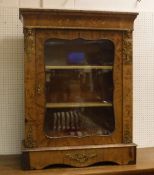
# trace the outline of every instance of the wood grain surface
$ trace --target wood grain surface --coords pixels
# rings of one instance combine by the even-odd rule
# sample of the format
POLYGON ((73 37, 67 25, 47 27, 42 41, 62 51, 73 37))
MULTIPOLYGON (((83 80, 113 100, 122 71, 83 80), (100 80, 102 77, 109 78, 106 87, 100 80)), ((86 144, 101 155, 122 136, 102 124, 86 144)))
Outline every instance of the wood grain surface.
MULTIPOLYGON (((24 160, 27 164, 24 169, 41 169, 53 163, 54 164, 61 163, 78 167, 88 166, 97 162, 108 161, 115 162, 120 164, 135 163, 136 157, 136 145, 132 143, 132 35, 134 19, 135 19, 138 13, 104 12, 93 11, 67 10, 27 9, 20 9, 20 17, 23 23, 25 42, 25 125, 25 133, 23 155, 24 160), (46 95, 46 77, 44 48, 44 44, 49 40, 53 38, 67 40, 80 39, 96 41, 106 39, 112 42, 114 46, 114 60, 112 72, 113 74, 113 106, 115 122, 115 128, 112 134, 107 134, 109 136, 92 134, 85 137, 74 137, 70 134, 69 137, 49 138, 45 130, 46 104, 47 100, 46 95), (61 150, 61 153, 56 150, 58 148, 63 148, 68 146, 68 150, 61 150), (75 149, 72 147, 83 147, 83 149, 75 149), (72 148, 78 152, 73 154, 72 148), (41 151, 38 151, 40 148, 45 150, 41 151), (86 146, 90 147, 87 150, 86 146), (32 151, 29 149, 35 149, 32 151)), ((77 93, 79 89, 76 85, 75 92, 77 93)), ((89 99, 93 97, 89 95, 87 95, 89 99)), ((54 99, 54 94, 50 97, 54 99)), ((57 93, 62 92, 64 91, 61 90, 57 93)), ((104 86, 107 86, 107 81, 104 86)), ((56 80, 52 82, 57 82, 56 80)))

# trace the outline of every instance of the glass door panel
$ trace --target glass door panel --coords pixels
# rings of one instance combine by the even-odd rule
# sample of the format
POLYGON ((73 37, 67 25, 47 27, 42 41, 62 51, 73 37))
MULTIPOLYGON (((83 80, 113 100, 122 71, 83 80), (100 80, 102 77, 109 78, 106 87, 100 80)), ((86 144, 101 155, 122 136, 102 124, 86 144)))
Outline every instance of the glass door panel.
POLYGON ((46 83, 46 106, 45 131, 47 136, 51 138, 54 137, 68 137, 75 136, 80 137, 98 135, 109 135, 113 132, 115 127, 113 103, 113 94, 114 90, 113 77, 114 49, 113 43, 109 40, 85 40, 80 38, 72 40, 52 39, 45 41, 45 61, 46 83))

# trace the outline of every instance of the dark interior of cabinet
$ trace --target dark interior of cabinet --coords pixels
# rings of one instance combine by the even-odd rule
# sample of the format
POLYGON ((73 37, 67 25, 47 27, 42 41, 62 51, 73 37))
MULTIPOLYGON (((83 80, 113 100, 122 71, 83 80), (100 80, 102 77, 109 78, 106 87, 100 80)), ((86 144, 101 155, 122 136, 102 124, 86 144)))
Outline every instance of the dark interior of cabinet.
POLYGON ((46 90, 46 105, 45 130, 47 136, 52 138, 53 137, 63 137, 76 136, 81 137, 85 136, 102 135, 111 135, 115 128, 115 121, 113 105, 114 88, 113 79, 114 48, 114 45, 112 41, 106 39, 98 40, 85 40, 80 38, 72 40, 56 39, 50 39, 45 42, 45 60, 46 84, 45 82, 46 90))
POLYGON ((79 38, 79 39, 70 40, 60 39, 50 39, 45 42, 45 64, 47 65, 56 66, 75 65, 75 66, 80 65, 94 65, 98 66, 105 65, 113 65, 114 55, 114 46, 113 42, 107 39, 97 40, 87 40, 79 38))
POLYGON ((73 102, 99 102, 108 103, 108 102, 112 103, 113 99, 113 85, 112 70, 90 69, 76 69, 70 70, 62 69, 60 70, 51 70, 47 72, 46 73, 46 100, 48 103, 73 102))
POLYGON ((71 107, 73 108, 47 109, 46 114, 46 122, 45 120, 46 125, 45 129, 47 137, 58 137, 75 136, 82 137, 86 136, 103 135, 111 135, 114 130, 113 109, 109 107, 104 108, 102 107, 81 107, 77 108, 71 107))

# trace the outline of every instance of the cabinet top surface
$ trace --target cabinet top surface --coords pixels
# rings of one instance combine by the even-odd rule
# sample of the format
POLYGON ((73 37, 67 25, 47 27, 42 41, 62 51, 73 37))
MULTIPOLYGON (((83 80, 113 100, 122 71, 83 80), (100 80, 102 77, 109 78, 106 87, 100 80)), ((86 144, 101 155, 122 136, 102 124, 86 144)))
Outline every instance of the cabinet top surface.
POLYGON ((49 14, 60 13, 58 14, 63 13, 65 13, 70 14, 68 13, 78 14, 82 15, 82 14, 101 15, 126 15, 135 16, 135 17, 139 14, 136 12, 121 12, 111 11, 107 11, 91 10, 76 10, 66 9, 68 10, 64 9, 39 9, 25 8, 21 8, 19 10, 21 15, 22 14, 26 13, 35 14, 40 14, 38 13, 44 14, 48 13, 49 14))
POLYGON ((19 10, 20 14, 20 18, 23 24, 24 28, 28 27, 33 28, 59 28, 80 29, 105 30, 109 29, 110 30, 133 30, 133 23, 138 13, 130 12, 123 12, 103 11, 96 11, 76 10, 71 10, 51 9, 38 9, 20 8, 19 10))

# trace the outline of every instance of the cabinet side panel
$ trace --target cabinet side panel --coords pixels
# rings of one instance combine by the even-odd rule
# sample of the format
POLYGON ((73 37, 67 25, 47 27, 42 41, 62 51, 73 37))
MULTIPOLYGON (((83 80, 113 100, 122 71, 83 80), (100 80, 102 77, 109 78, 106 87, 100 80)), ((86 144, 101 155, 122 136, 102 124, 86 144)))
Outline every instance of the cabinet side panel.
POLYGON ((48 141, 45 135, 44 130, 45 111, 45 77, 44 54, 44 42, 45 42, 44 38, 43 33, 39 33, 37 29, 36 32, 36 113, 37 119, 39 122, 37 130, 37 136, 38 146, 46 146, 48 145, 48 141), (37 41, 39 40, 40 42, 37 41))
POLYGON ((25 64, 25 141, 24 143, 26 148, 31 148, 36 146, 36 141, 34 140, 36 132, 36 127, 35 108, 35 30, 33 29, 24 28, 24 38, 25 56, 24 60, 25 64))
POLYGON ((123 142, 126 143, 131 143, 132 141, 132 32, 130 31, 126 31, 128 32, 123 32, 123 142))

